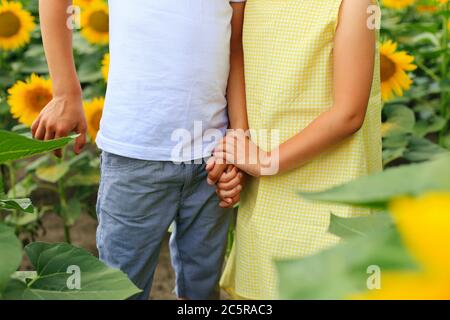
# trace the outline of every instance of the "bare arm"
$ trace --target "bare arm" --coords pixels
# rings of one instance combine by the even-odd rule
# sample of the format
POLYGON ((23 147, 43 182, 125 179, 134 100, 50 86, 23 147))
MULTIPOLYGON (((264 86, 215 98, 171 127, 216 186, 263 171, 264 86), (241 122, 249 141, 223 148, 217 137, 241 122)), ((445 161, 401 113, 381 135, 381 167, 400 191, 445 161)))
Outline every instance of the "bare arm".
POLYGON ((282 173, 301 166, 310 161, 334 145, 342 141, 357 132, 361 127, 364 121, 371 89, 374 69, 376 39, 374 30, 370 30, 367 25, 367 7, 372 4, 372 0, 343 0, 339 16, 339 24, 334 41, 334 78, 333 82, 334 94, 333 106, 327 111, 323 113, 304 129, 293 137, 279 146, 278 153, 270 153, 258 152, 258 161, 251 163, 245 158, 240 159, 239 155, 248 154, 248 150, 259 150, 245 135, 230 135, 225 139, 223 144, 216 148, 215 158, 224 159, 252 175, 271 174, 282 173), (271 162, 271 169, 263 172, 261 163, 267 164, 271 162))
POLYGON ((53 85, 53 99, 42 111, 40 115, 32 125, 32 132, 36 139, 44 140, 48 140, 68 135, 72 131, 76 132, 80 134, 75 143, 75 152, 79 153, 84 145, 86 138, 86 123, 82 106, 82 92, 80 84, 77 77, 72 50, 72 31, 67 26, 66 22, 68 18, 67 10, 68 6, 72 4, 72 0, 39 0, 39 8, 43 42, 46 56, 53 85))
POLYGON ((321 115, 306 128, 295 136, 280 146, 280 173, 305 164, 329 148, 357 132, 361 127, 364 121, 371 89, 374 69, 375 50, 376 40, 374 30, 370 30, 367 25, 367 7, 372 4, 372 0, 344 0, 340 12, 339 24, 334 42, 334 103, 332 108, 321 115))
POLYGON ((231 49, 230 61, 231 67, 227 90, 228 110, 231 129, 243 129, 244 131, 248 130, 248 123, 246 105, 245 78, 244 73, 244 58, 242 37, 245 6, 245 3, 234 3, 232 4, 234 15, 233 13, 232 26, 231 49))
MULTIPOLYGON (((227 90, 228 113, 230 124, 230 129, 239 129, 248 130, 248 123, 246 107, 245 77, 244 74, 244 59, 242 39, 242 35, 245 7, 245 3, 232 3, 233 13, 231 24, 232 30, 230 48, 230 71, 227 90)), ((231 207, 240 200, 240 193, 242 189, 242 182, 243 174, 238 172, 236 167, 225 164, 216 164, 212 158, 205 169, 208 171, 208 181, 210 184, 217 183, 217 192, 221 200, 220 206, 225 207, 231 207)))

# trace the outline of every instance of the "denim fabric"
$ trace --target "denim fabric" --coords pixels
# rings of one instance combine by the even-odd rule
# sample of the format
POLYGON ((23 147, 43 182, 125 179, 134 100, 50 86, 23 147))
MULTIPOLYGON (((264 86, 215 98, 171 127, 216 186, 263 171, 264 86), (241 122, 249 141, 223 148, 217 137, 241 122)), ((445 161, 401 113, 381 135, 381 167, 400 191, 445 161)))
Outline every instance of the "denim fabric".
POLYGON ((218 283, 222 267, 231 212, 218 206, 219 201, 215 193, 215 188, 207 184, 206 179, 205 164, 175 164, 171 162, 137 160, 102 152, 101 179, 97 204, 97 212, 99 223, 97 231, 97 245, 101 260, 111 267, 119 269, 126 273, 135 284, 144 291, 135 299, 147 299, 150 293, 154 272, 157 265, 161 244, 171 223, 175 222, 170 241, 172 262, 176 275, 176 292, 178 297, 190 299, 219 299, 218 283))

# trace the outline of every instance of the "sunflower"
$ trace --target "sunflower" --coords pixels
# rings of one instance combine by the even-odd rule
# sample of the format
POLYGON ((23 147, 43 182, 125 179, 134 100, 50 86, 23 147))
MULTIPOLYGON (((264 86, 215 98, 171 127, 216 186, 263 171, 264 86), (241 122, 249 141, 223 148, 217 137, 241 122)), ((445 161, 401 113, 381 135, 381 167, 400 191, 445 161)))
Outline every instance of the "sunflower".
POLYGON ((403 51, 397 51, 397 44, 389 40, 382 44, 380 51, 381 57, 381 70, 382 92, 383 100, 385 101, 389 100, 393 97, 394 93, 398 96, 403 96, 403 90, 409 90, 412 83, 412 81, 406 72, 415 70, 416 66, 412 62, 414 61, 414 57, 403 51))
POLYGON ((99 44, 103 45, 108 43, 109 39, 109 16, 108 5, 102 0, 94 0, 91 5, 85 7, 82 13, 81 18, 82 34, 89 43, 95 44, 99 44))
POLYGON ((95 140, 100 127, 100 121, 102 117, 103 108, 104 104, 104 97, 94 98, 92 101, 84 103, 84 109, 87 121, 89 137, 90 136, 93 142, 95 140))
POLYGON ((110 60, 110 54, 108 53, 106 53, 103 58, 102 63, 102 65, 101 72, 104 79, 106 82, 108 79, 109 70, 110 60))
POLYGON ((424 4, 419 3, 416 7, 417 11, 424 13, 427 12, 431 12, 431 13, 435 12, 439 9, 438 5, 439 3, 444 4, 448 3, 448 0, 436 0, 432 1, 428 0, 429 1, 424 1, 424 4))
POLYGON ((73 0, 73 5, 78 6, 82 8, 86 8, 87 7, 95 1, 96 0, 73 0))
POLYGON ((431 192, 416 198, 402 197, 395 199, 390 203, 390 210, 396 222, 403 241, 411 254, 421 266, 420 270, 406 271, 387 271, 383 273, 381 290, 371 291, 355 297, 359 299, 400 299, 404 300, 431 299, 439 299, 450 300, 450 294, 450 192, 431 192))
POLYGON ((35 29, 34 19, 30 13, 22 8, 22 4, 17 2, 9 2, 5 0, 0 1, 0 49, 7 50, 14 50, 26 44, 30 41, 30 33, 35 29))
POLYGON ((407 7, 415 3, 415 0, 383 0, 383 5, 388 8, 395 9, 402 9, 407 7))
POLYGON ((10 107, 10 111, 14 118, 18 119, 24 125, 31 126, 33 122, 38 116, 41 111, 52 99, 52 86, 51 81, 40 77, 34 74, 33 74, 25 81, 18 81, 13 87, 8 90, 8 103, 10 107))

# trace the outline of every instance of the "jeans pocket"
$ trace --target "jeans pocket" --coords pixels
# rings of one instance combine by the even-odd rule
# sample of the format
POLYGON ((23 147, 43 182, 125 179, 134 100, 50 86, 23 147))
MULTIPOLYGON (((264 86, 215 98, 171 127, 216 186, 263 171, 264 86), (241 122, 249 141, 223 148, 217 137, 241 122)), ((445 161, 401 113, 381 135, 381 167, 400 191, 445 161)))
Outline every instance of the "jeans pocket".
POLYGON ((110 171, 108 170, 117 171, 130 170, 138 167, 138 166, 146 163, 146 161, 137 159, 130 158, 123 156, 118 155, 103 151, 102 153, 101 160, 102 171, 110 171))

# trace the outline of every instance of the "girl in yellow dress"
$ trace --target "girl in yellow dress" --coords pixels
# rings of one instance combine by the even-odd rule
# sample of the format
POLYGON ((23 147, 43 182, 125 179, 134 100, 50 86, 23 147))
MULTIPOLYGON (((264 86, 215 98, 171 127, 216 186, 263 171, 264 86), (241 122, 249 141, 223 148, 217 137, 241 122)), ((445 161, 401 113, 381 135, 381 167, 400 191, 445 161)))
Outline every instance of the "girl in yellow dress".
POLYGON ((274 264, 275 259, 305 257, 336 243, 340 240, 327 232, 331 213, 344 217, 371 213, 362 209, 307 201, 298 196, 298 191, 320 191, 382 169, 381 154, 381 96, 376 24, 372 15, 377 12, 372 0, 247 0, 243 38, 247 100, 246 106, 251 137, 235 133, 230 133, 216 149, 214 155, 216 163, 223 159, 250 175, 241 195, 234 246, 220 285, 235 298, 256 299, 277 299, 277 280, 274 264), (269 132, 270 138, 261 137, 265 129, 269 132), (258 161, 252 161, 256 153, 258 161))

